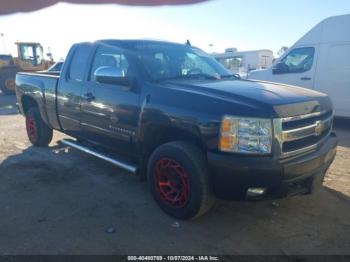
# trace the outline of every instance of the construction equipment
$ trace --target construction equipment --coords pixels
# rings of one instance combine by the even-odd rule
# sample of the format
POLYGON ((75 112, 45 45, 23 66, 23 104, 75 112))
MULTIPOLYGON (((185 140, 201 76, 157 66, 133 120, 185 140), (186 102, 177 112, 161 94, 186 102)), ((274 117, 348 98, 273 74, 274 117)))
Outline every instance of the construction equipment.
POLYGON ((45 60, 44 57, 43 49, 40 43, 32 42, 16 42, 17 48, 18 57, 13 57, 10 55, 0 55, 0 93, 9 94, 14 93, 15 89, 15 77, 17 72, 22 71, 30 72, 37 71, 45 70, 49 68, 53 63, 52 55, 49 53, 50 60, 45 60))

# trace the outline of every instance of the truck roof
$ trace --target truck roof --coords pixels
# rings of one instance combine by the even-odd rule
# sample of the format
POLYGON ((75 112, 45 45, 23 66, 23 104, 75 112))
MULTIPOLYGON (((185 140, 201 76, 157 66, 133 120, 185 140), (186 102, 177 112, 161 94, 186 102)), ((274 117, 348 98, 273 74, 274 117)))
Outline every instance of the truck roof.
POLYGON ((166 44, 183 45, 187 45, 184 43, 180 43, 172 42, 164 40, 150 39, 102 39, 92 42, 82 42, 77 44, 92 43, 103 43, 107 44, 114 45, 122 43, 128 44, 143 43, 147 44, 154 43, 158 43, 156 44, 162 43, 166 44))
POLYGON ((326 43, 346 41, 350 41, 350 30, 349 32, 350 24, 350 14, 346 14, 348 15, 343 15, 330 17, 326 18, 315 26, 303 36, 292 46, 298 46, 314 44, 321 43, 326 43))
POLYGON ((21 44, 32 45, 42 45, 40 43, 36 42, 24 42, 18 41, 14 43, 17 45, 21 44))

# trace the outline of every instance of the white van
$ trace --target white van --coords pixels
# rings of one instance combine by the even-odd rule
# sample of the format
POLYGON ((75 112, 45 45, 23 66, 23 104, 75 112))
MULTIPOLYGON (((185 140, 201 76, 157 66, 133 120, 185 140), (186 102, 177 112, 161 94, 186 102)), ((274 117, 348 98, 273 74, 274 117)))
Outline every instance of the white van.
POLYGON ((290 48, 268 69, 251 71, 248 77, 250 79, 262 80, 283 83, 312 89, 326 93, 330 96, 333 102, 336 116, 346 117, 350 117, 350 15, 344 15, 327 18, 317 25, 306 34, 290 48))

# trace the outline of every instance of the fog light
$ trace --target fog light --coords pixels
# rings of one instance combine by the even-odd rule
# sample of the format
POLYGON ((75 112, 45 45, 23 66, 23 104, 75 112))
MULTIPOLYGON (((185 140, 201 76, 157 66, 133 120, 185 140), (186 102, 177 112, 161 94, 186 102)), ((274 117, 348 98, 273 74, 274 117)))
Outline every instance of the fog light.
POLYGON ((266 188, 248 188, 247 193, 247 198, 258 198, 262 196, 266 193, 266 188))

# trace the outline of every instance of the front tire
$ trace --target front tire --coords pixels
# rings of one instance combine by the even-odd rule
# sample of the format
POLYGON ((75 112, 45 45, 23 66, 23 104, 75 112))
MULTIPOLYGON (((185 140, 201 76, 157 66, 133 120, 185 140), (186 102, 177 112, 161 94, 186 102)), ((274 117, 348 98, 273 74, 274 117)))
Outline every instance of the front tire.
POLYGON ((49 127, 47 125, 42 119, 39 112, 38 108, 31 108, 27 111, 26 116, 26 125, 27 135, 31 143, 35 146, 46 147, 51 142, 53 135, 53 130, 49 127))
POLYGON ((149 161, 147 174, 150 187, 153 197, 163 211, 172 216, 181 219, 192 219, 201 216, 211 208, 215 201, 213 193, 211 180, 208 172, 207 163, 204 153, 197 147, 188 142, 178 141, 164 144, 157 148, 151 156, 149 161))

